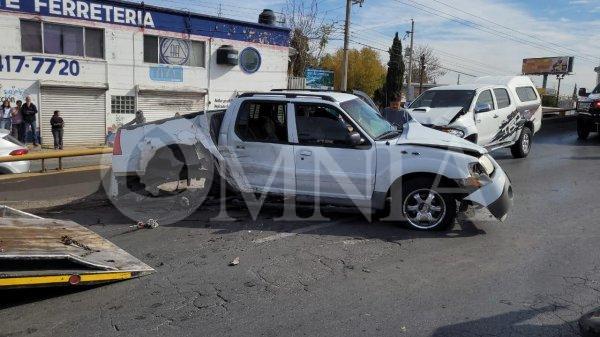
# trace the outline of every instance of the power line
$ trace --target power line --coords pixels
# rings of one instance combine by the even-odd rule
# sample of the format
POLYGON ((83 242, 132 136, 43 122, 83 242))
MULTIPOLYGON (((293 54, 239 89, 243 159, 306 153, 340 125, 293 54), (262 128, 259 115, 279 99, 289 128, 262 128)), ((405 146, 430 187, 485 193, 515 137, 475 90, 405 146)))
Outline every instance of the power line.
MULTIPOLYGON (((416 9, 435 16, 440 17, 483 32, 527 45, 540 49, 544 49, 549 51, 556 52, 556 50, 541 44, 519 38, 516 38, 506 33, 496 29, 488 27, 460 17, 420 3, 414 0, 407 0, 413 3, 409 3, 401 0, 392 0, 398 3, 415 8, 416 9)), ((582 58, 587 61, 596 64, 596 61, 583 57, 582 58)))
POLYGON ((534 35, 527 33, 521 31, 504 25, 492 20, 488 18, 480 17, 470 12, 465 11, 456 7, 450 5, 442 1, 438 0, 431 0, 433 1, 455 10, 474 17, 478 17, 480 20, 489 22, 496 25, 508 30, 530 37, 539 41, 553 45, 562 49, 568 50, 576 53, 580 53, 588 57, 596 58, 600 59, 600 57, 598 57, 588 54, 581 53, 581 52, 571 48, 560 45, 556 43, 550 41, 544 40, 534 35))

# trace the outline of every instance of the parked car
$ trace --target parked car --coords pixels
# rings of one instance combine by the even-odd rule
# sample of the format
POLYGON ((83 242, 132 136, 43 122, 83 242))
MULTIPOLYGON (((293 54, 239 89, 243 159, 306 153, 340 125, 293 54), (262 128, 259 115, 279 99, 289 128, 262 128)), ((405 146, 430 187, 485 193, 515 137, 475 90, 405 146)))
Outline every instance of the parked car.
MULTIPOLYGON (((0 129, 0 157, 7 156, 19 156, 27 154, 28 150, 26 146, 10 135, 8 130, 0 129)), ((24 173, 29 172, 30 168, 30 161, 18 161, 16 162, 12 162, 0 163, 0 174, 9 174, 24 173)))
POLYGON ((399 129, 388 122, 366 103, 355 95, 335 92, 280 92, 242 94, 233 100, 226 111, 203 112, 119 129, 115 139, 112 168, 111 196, 116 197, 132 190, 132 186, 141 183, 149 191, 168 180, 190 180, 196 170, 205 171, 210 167, 208 160, 218 167, 217 171, 231 187, 241 192, 295 196, 296 201, 312 201, 316 199, 334 205, 353 205, 362 209, 398 211, 412 228, 423 230, 443 229, 451 225, 457 214, 458 203, 487 207, 494 216, 503 221, 512 205, 512 190, 510 181, 498 164, 484 148, 465 140, 425 127, 412 119, 399 129))
POLYGON ((512 153, 515 158, 524 158, 530 153, 533 137, 541 128, 542 122, 542 110, 541 99, 531 80, 523 75, 513 77, 483 77, 476 80, 474 84, 457 85, 436 87, 425 92, 412 102, 408 109, 413 118, 425 125, 460 137, 485 147, 491 151, 496 149, 510 147, 512 153))
POLYGON ((593 91, 588 93, 586 88, 581 88, 579 91, 580 98, 577 104, 577 131, 580 139, 584 140, 588 138, 591 132, 600 132, 600 83, 593 91))

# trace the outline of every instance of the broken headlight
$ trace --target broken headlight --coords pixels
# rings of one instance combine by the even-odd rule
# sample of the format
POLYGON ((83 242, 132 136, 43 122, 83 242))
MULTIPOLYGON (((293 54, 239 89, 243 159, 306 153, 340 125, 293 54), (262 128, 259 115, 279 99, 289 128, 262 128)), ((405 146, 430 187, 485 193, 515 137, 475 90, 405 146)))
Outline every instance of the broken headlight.
POLYGON ((491 176, 495 169, 493 162, 487 153, 486 155, 480 157, 478 161, 469 164, 470 177, 462 180, 462 185, 466 187, 473 187, 478 188, 484 186, 488 184, 492 181, 491 176))

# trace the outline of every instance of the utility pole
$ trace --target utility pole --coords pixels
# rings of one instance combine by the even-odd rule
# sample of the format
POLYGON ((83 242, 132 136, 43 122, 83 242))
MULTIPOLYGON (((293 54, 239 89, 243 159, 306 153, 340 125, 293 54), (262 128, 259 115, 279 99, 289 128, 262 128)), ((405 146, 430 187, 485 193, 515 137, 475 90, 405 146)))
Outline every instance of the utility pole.
POLYGON ((411 31, 406 33, 411 35, 410 36, 410 40, 409 59, 409 68, 407 79, 407 101, 412 101, 413 97, 412 78, 413 61, 413 57, 414 51, 413 52, 414 40, 414 21, 415 20, 411 19, 411 31))
POLYGON ((560 93, 561 82, 565 75, 563 74, 561 75, 557 75, 558 84, 556 98, 557 98, 556 103, 558 108, 559 103, 560 93))
POLYGON ((348 59, 349 45, 350 29, 351 13, 351 9, 353 4, 358 4, 362 7, 363 0, 347 0, 346 7, 346 12, 344 34, 344 50, 343 48, 344 53, 343 58, 342 72, 341 91, 347 91, 348 73, 348 59))
POLYGON ((423 86, 425 71, 426 66, 425 63, 425 55, 421 55, 420 60, 420 74, 419 91, 419 95, 422 94, 423 90, 423 86))
POLYGON ((462 74, 458 73, 457 81, 457 85, 460 85, 460 79, 461 75, 462 74))

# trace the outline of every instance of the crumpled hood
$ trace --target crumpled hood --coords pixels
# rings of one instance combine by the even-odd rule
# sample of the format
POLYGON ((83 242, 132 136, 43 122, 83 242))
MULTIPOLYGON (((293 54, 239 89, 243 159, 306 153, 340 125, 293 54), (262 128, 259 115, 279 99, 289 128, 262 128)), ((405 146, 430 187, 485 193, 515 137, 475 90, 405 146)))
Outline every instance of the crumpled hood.
POLYGON ((420 123, 427 125, 444 126, 448 126, 452 120, 462 109, 462 107, 449 107, 447 108, 423 108, 409 109, 411 116, 420 123))
POLYGON ((589 96, 579 100, 582 102, 589 102, 594 101, 600 99, 600 93, 596 94, 590 94, 589 96))
POLYGON ((410 144, 446 148, 474 152, 480 155, 486 154, 488 152, 485 148, 466 140, 450 134, 426 127, 415 121, 411 121, 406 124, 402 136, 397 139, 397 144, 410 144))

